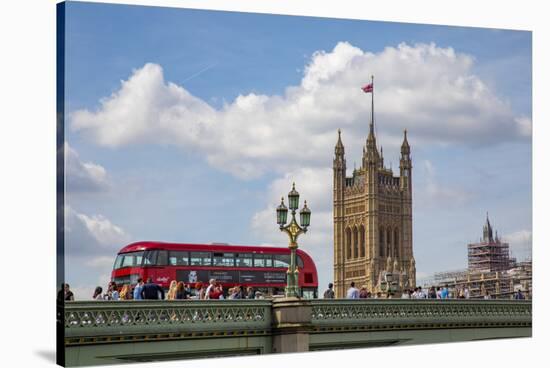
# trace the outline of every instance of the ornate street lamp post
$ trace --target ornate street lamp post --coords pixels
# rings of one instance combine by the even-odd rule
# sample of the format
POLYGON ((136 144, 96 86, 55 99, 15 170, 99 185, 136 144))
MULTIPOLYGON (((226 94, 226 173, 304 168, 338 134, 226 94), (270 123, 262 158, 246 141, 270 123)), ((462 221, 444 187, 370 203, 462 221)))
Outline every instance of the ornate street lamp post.
POLYGON ((390 296, 392 291, 391 287, 392 287, 393 278, 393 274, 391 273, 386 273, 385 277, 387 282, 387 292, 388 296, 390 296))
POLYGON ((304 202, 304 206, 300 213, 300 225, 298 225, 295 215, 299 205, 299 194, 295 189, 295 185, 293 182, 292 190, 288 193, 289 208, 286 207, 284 203, 284 197, 281 198, 281 203, 277 208, 277 223, 282 231, 286 232, 290 239, 289 246, 291 251, 290 264, 287 273, 287 286, 285 290, 285 297, 300 297, 298 282, 298 271, 296 259, 296 249, 298 248, 297 239, 300 234, 307 232, 307 228, 310 224, 311 211, 308 209, 306 200, 304 202), (287 221, 288 209, 291 209, 292 218, 289 224, 286 225, 287 221))

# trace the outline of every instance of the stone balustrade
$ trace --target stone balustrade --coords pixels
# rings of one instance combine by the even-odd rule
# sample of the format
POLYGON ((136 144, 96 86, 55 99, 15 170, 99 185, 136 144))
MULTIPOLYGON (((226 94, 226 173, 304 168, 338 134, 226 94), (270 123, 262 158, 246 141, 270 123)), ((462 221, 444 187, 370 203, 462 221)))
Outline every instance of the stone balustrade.
POLYGON ((199 357, 295 352, 343 348, 476 340, 482 339, 524 337, 531 336, 532 316, 531 301, 507 300, 423 300, 388 299, 328 300, 324 299, 306 300, 295 298, 269 300, 163 301, 110 301, 66 302, 60 315, 65 317, 58 321, 59 331, 63 331, 67 365, 73 366, 136 361, 152 361, 199 357))

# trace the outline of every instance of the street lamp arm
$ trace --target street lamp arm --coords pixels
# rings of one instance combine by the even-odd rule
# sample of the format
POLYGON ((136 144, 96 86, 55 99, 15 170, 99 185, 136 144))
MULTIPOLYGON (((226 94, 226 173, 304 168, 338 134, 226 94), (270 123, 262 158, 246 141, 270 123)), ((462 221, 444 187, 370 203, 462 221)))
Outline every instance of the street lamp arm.
POLYGON ((293 209, 292 214, 292 218, 289 224, 285 226, 281 224, 280 230, 286 232, 290 239, 290 243, 289 246, 293 247, 297 247, 297 240, 299 236, 303 233, 307 232, 307 228, 306 227, 302 227, 297 223, 295 215, 295 211, 293 209))

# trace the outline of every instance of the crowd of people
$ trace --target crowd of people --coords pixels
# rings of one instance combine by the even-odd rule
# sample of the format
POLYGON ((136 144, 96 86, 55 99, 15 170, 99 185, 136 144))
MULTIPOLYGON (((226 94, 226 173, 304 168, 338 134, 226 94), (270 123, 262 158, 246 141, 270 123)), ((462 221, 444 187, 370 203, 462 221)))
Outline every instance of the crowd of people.
MULTIPOLYGON (((426 290, 419 286, 413 289, 405 289, 401 294, 401 299, 470 299, 470 292, 468 287, 454 288, 450 288, 447 284, 443 287, 435 287, 433 286, 426 290)), ((346 299, 365 299, 372 298, 376 299, 385 298, 394 298, 397 294, 390 292, 383 293, 381 292, 372 293, 368 291, 366 285, 358 289, 353 281, 346 293, 346 299)), ((330 299, 335 297, 332 283, 329 284, 327 289, 322 296, 326 299, 330 299)), ((521 290, 519 290, 510 297, 517 300, 521 300, 525 299, 525 296, 521 290)), ((495 298, 487 290, 482 298, 487 300, 495 298)))
MULTIPOLYGON (((264 299, 264 293, 251 287, 242 287, 238 285, 224 290, 223 285, 214 279, 209 280, 208 285, 198 281, 193 287, 180 281, 172 280, 169 287, 168 291, 166 291, 149 277, 146 282, 141 278, 137 279, 137 284, 133 286, 129 284, 118 285, 113 280, 109 283, 105 291, 100 285, 96 287, 92 295, 92 300, 106 300, 110 301, 129 300, 172 300, 195 299, 199 300, 214 299, 264 299)), ((63 284, 58 296, 58 300, 71 301, 75 301, 74 295, 70 289, 69 284, 63 284)))
MULTIPOLYGON (((142 278, 137 279, 137 283, 133 288, 130 284, 118 285, 112 280, 104 293, 101 286, 96 287, 91 298, 95 300, 172 300, 195 299, 201 300, 218 299, 264 299, 264 293, 251 287, 244 288, 238 285, 225 290, 222 285, 214 279, 210 279, 207 285, 197 281, 194 288, 180 281, 172 280, 167 292, 149 277, 145 283, 142 278)), ((467 287, 459 288, 451 288, 446 284, 444 287, 430 287, 427 291, 419 286, 413 289, 406 289, 401 294, 401 299, 470 299, 470 292, 467 287)), ((372 293, 364 286, 358 289, 352 281, 346 293, 346 299, 369 299, 394 298, 397 294, 390 292, 384 293, 380 292, 372 293)), ((75 301, 74 295, 68 284, 64 283, 58 293, 58 301, 75 301)), ((332 282, 322 295, 324 299, 334 299, 335 295, 332 282)), ((517 300, 527 299, 522 291, 519 290, 510 297, 517 300)), ((494 298, 487 290, 482 298, 486 300, 494 298)))

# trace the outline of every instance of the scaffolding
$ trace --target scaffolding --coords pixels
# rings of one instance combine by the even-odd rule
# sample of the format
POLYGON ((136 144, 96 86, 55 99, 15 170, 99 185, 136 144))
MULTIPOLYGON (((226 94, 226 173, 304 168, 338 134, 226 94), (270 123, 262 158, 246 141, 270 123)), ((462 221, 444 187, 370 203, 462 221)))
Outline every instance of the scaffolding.
POLYGON ((502 242, 498 239, 491 241, 483 241, 479 243, 468 244, 468 272, 489 272, 506 271, 515 266, 516 260, 510 257, 509 244, 502 242))
POLYGON ((478 243, 468 244, 468 269, 442 272, 435 273, 432 279, 426 280, 424 286, 447 287, 451 290, 452 297, 456 297, 461 290, 468 289, 470 298, 511 298, 520 289, 529 299, 532 295, 532 263, 530 259, 522 262, 517 262, 515 258, 511 257, 509 244, 501 241, 495 231, 495 237, 488 217, 483 228, 483 236, 478 243))
POLYGON ((468 271, 473 273, 480 272, 493 272, 506 271, 515 266, 516 260, 510 256, 509 244, 500 241, 498 237, 498 233, 495 232, 495 237, 493 237, 493 230, 487 213, 486 224, 485 222, 483 229, 483 237, 479 243, 474 243, 468 244, 468 271))

